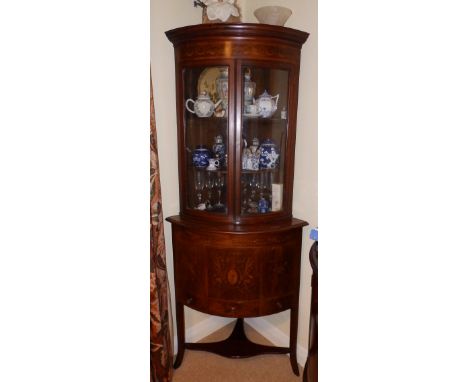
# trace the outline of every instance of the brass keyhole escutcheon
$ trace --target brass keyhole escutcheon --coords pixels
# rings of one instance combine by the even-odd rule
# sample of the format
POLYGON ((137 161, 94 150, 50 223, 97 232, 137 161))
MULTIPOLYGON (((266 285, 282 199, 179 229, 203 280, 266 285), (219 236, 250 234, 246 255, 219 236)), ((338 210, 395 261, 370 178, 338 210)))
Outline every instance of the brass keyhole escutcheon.
POLYGON ((227 274, 227 279, 230 285, 234 285, 237 284, 239 277, 237 271, 233 269, 230 269, 227 274))

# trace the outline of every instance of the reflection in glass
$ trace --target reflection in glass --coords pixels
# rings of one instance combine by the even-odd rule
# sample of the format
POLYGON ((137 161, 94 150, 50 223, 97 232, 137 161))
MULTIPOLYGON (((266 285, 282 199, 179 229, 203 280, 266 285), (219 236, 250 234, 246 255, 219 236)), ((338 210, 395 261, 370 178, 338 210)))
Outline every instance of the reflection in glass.
POLYGON ((228 95, 229 91, 228 86, 229 82, 228 75, 228 68, 226 67, 222 67, 224 68, 220 68, 220 73, 217 79, 216 78, 216 83, 218 96, 221 102, 224 109, 225 110, 229 109, 228 108, 228 95))
POLYGON ((249 113, 250 112, 254 113, 255 109, 249 108, 249 106, 253 105, 253 98, 255 94, 256 87, 256 83, 255 82, 251 80, 251 72, 250 68, 246 68, 244 74, 244 101, 245 113, 249 113))

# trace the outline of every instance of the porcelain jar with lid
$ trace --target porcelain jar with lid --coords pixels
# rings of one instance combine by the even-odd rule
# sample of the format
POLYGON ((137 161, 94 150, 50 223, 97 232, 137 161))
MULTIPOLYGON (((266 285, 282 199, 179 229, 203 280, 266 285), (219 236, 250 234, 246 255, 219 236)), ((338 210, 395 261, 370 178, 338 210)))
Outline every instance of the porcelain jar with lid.
POLYGON ((209 164, 209 160, 212 156, 210 150, 204 146, 202 145, 198 145, 192 153, 192 162, 194 166, 195 167, 201 169, 206 168, 209 164))
POLYGON ((203 118, 212 116, 216 107, 221 103, 220 99, 216 104, 212 102, 209 96, 206 92, 201 92, 198 96, 196 102, 192 99, 187 99, 185 105, 187 110, 192 113, 197 115, 199 117, 203 118), (193 103, 193 109, 189 107, 189 103, 193 103))
POLYGON ((279 158, 280 154, 277 146, 273 140, 267 139, 260 145, 260 149, 259 169, 273 169, 277 167, 279 162, 279 158))

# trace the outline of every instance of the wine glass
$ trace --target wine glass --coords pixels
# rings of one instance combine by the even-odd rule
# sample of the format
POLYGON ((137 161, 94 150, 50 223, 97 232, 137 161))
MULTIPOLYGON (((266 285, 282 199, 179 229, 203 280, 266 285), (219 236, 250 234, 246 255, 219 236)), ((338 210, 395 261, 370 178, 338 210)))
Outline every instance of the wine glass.
POLYGON ((245 174, 243 174, 241 179, 242 187, 242 207, 245 213, 248 209, 248 204, 247 191, 248 193, 247 185, 248 187, 247 175, 245 174))
POLYGON ((221 198, 222 192, 224 185, 224 175, 222 174, 218 174, 218 176, 215 181, 216 182, 215 185, 218 191, 218 203, 216 204, 218 207, 222 207, 223 205, 221 202, 221 198))
POLYGON ((270 180, 271 173, 268 171, 263 174, 264 175, 264 179, 262 187, 262 191, 265 198, 269 196, 270 194, 271 182, 271 178, 270 180))
POLYGON ((202 202, 202 193, 204 186, 203 177, 203 173, 200 171, 196 171, 195 180, 195 189, 197 197, 196 204, 195 208, 199 208, 202 202))
POLYGON ((265 178, 266 174, 263 172, 262 171, 259 175, 259 180, 258 184, 259 192, 259 196, 260 200, 263 196, 264 198, 265 178))
POLYGON ((208 193, 207 208, 211 208, 212 200, 211 202, 212 196, 212 191, 214 187, 214 180, 211 175, 211 173, 208 173, 208 177, 206 180, 205 185, 208 191, 208 193))
POLYGON ((250 179, 249 184, 251 192, 251 197, 252 201, 255 201, 256 197, 256 192, 259 186, 257 174, 253 174, 250 179))
POLYGON ((272 197, 271 192, 272 172, 267 170, 264 175, 265 175, 265 180, 263 185, 263 189, 264 197, 265 199, 269 200, 271 207, 272 197))

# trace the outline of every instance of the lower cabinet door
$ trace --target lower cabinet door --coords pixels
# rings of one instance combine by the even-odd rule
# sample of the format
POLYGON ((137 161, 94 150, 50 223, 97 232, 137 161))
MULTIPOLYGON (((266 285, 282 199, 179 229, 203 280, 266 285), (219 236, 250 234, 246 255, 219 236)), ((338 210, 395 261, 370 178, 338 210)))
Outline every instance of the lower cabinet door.
POLYGON ((288 309, 297 302, 299 283, 300 256, 301 248, 301 229, 294 232, 287 231, 275 234, 224 234, 217 237, 217 234, 208 235, 202 232, 178 232, 177 227, 173 232, 174 262, 177 300, 194 309, 214 315, 229 317, 252 317, 272 314, 288 309), (282 240, 277 235, 283 235, 282 240))

